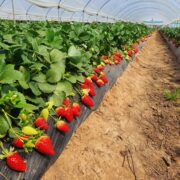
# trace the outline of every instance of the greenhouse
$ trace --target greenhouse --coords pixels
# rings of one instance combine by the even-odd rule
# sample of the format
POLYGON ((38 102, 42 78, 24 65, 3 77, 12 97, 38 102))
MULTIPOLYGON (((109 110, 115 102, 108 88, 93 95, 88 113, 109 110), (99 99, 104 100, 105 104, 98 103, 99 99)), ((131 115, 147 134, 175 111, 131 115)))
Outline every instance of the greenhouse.
POLYGON ((180 179, 180 145, 179 141, 180 113, 180 0, 0 0, 0 180, 95 180, 138 180, 161 179, 166 180, 180 179))

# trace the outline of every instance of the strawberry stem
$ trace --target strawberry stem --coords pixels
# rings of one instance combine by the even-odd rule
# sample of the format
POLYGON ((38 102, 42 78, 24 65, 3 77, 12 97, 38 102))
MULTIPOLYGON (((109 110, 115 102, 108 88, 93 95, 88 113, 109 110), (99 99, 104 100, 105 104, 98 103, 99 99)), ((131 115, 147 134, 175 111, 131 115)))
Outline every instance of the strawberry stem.
POLYGON ((17 137, 18 137, 23 134, 19 133, 18 133, 11 127, 9 130, 9 132, 16 136, 17 137))
POLYGON ((56 124, 58 122, 57 118, 56 120, 52 115, 48 115, 55 121, 56 124))
MULTIPOLYGON (((56 112, 54 108, 50 109, 56 114, 56 112)), ((51 116, 50 114, 49 116, 51 116)))
POLYGON ((19 119, 15 117, 6 112, 7 115, 13 119, 19 119))
POLYGON ((3 151, 4 147, 2 141, 0 141, 0 146, 2 149, 3 151))
POLYGON ((76 83, 80 85, 82 85, 82 82, 81 82, 77 80, 76 83))
POLYGON ((80 91, 78 91, 80 90, 75 87, 73 87, 77 93, 81 96, 82 96, 82 92, 80 91))
POLYGON ((3 108, 2 111, 4 114, 6 120, 10 128, 12 128, 11 122, 7 114, 8 114, 6 111, 5 112, 3 108))

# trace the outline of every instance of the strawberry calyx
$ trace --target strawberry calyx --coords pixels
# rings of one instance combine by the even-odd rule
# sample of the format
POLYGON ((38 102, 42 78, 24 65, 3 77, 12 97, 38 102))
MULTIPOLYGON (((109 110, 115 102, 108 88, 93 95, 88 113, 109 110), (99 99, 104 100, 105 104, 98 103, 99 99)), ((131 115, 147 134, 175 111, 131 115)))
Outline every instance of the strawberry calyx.
POLYGON ((0 159, 4 159, 16 152, 16 150, 15 152, 13 147, 8 148, 10 149, 9 150, 5 148, 4 147, 2 142, 0 140, 0 146, 2 150, 2 156, 1 154, 0 159))
POLYGON ((90 90, 91 89, 83 89, 82 92, 83 95, 88 95, 90 90))

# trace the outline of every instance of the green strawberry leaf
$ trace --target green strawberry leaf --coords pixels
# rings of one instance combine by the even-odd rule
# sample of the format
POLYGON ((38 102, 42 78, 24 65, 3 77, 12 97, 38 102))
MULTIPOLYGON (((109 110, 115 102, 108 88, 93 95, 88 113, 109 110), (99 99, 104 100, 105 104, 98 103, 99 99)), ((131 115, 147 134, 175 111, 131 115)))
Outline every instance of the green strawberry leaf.
POLYGON ((77 63, 81 61, 81 51, 76 48, 75 46, 71 46, 68 50, 68 57, 75 63, 77 63))
POLYGON ((46 75, 42 74, 44 73, 40 73, 32 77, 32 81, 33 80, 37 82, 44 83, 46 82, 46 75))
POLYGON ((4 66, 1 72, 0 73, 0 83, 5 84, 10 84, 16 81, 16 80, 20 80, 22 78, 22 74, 21 72, 14 69, 14 65, 10 64, 9 64, 5 66, 4 66))
POLYGON ((25 99, 30 102, 36 104, 41 107, 42 106, 44 106, 45 102, 43 99, 44 98, 38 97, 34 97, 34 98, 27 96, 25 96, 25 99))
POLYGON ((52 62, 54 63, 58 62, 58 63, 62 62, 60 63, 65 64, 66 54, 56 49, 53 49, 50 53, 50 57, 52 62))
POLYGON ((66 81, 62 81, 58 83, 56 88, 55 92, 64 92, 66 96, 68 96, 72 95, 73 91, 72 84, 70 82, 66 81))
POLYGON ((38 53, 43 56, 45 60, 49 63, 50 63, 50 57, 47 47, 43 45, 40 45, 38 48, 38 53))
POLYGON ((40 90, 44 93, 51 93, 55 90, 56 86, 57 85, 52 85, 48 83, 38 83, 38 86, 40 90))
POLYGON ((9 128, 9 126, 4 116, 0 115, 0 138, 4 138, 2 137, 6 136, 7 132, 9 128))
POLYGON ((65 79, 72 83, 76 83, 77 80, 75 76, 73 75, 68 75, 70 76, 65 78, 65 79))
POLYGON ((48 29, 46 33, 46 37, 48 42, 53 42, 55 35, 53 29, 48 29))
POLYGON ((65 93, 61 91, 58 92, 57 90, 56 93, 55 91, 53 95, 49 97, 49 100, 53 101, 54 105, 56 106, 60 106, 62 103, 65 97, 65 93))
POLYGON ((15 127, 16 128, 10 128, 8 132, 8 134, 10 138, 14 138, 17 137, 17 134, 22 134, 21 130, 19 128, 15 127))
POLYGON ((0 54, 0 62, 5 60, 5 56, 6 58, 5 54, 0 54))
POLYGON ((47 82, 52 83, 56 83, 61 80, 62 74, 61 74, 59 69, 56 67, 57 68, 52 68, 47 71, 46 74, 46 78, 47 82))
POLYGON ((41 95, 41 92, 38 87, 37 83, 33 82, 31 82, 30 81, 29 86, 34 95, 38 96, 41 95))
POLYGON ((5 55, 4 54, 0 54, 0 72, 1 72, 6 64, 5 63, 4 58, 5 60, 5 55))

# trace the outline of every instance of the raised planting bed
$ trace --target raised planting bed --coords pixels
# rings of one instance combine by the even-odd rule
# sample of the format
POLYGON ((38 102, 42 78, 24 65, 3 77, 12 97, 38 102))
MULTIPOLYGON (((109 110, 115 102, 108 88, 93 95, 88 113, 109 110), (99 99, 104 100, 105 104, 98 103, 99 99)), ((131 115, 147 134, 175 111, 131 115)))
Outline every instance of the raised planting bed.
POLYGON ((163 37, 167 43, 170 48, 177 58, 179 63, 180 63, 180 46, 178 47, 174 45, 173 41, 170 41, 172 40, 166 37, 165 36, 164 34, 163 37))
POLYGON ((169 27, 165 27, 160 30, 162 36, 165 40, 170 48, 176 56, 179 62, 180 62, 180 28, 173 28, 169 27))
MULTIPOLYGON (((60 155, 68 142, 75 131, 80 125, 90 114, 92 112, 96 110, 102 101, 103 98, 107 91, 113 86, 116 81, 118 77, 120 77, 127 67, 129 63, 128 61, 122 59, 121 64, 112 66, 107 65, 104 71, 108 79, 108 83, 104 86, 100 88, 96 85, 95 86, 96 96, 92 98, 95 104, 93 108, 91 109, 88 108, 82 104, 81 105, 81 116, 70 123, 68 123, 70 130, 67 134, 63 134, 58 131, 55 131, 53 127, 53 122, 50 117, 48 120, 50 129, 49 127, 47 133, 50 137, 52 141, 55 151, 55 155, 50 157, 50 156, 41 155, 41 154, 35 151, 31 153, 27 154, 28 153, 20 152, 20 153, 24 159, 26 159, 27 164, 27 168, 26 172, 22 173, 14 171, 8 168, 5 161, 0 161, 0 172, 8 178, 6 179, 15 180, 23 180, 21 179, 33 180, 40 179, 45 172, 56 160, 60 155)), ((145 44, 145 42, 139 45, 139 50, 142 49, 145 44)), ((136 59, 135 58, 135 55, 133 55, 132 60, 136 59)), ((0 179, 4 179, 4 177, 0 175, 0 179)))

